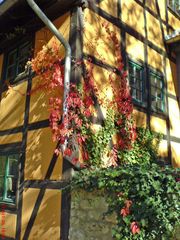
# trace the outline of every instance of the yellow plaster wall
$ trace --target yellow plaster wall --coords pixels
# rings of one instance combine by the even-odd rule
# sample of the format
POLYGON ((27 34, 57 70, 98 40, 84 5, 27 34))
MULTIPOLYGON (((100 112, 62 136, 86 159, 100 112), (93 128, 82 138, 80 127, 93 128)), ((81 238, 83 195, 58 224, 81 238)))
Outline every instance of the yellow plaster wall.
POLYGON ((160 70, 163 74, 163 59, 162 55, 161 55, 157 52, 151 48, 149 46, 148 49, 148 64, 155 69, 160 70))
MULTIPOLYGON (((30 240, 42 239, 47 240, 51 239, 55 240, 59 240, 60 238, 60 227, 61 205, 61 192, 58 190, 46 190, 39 209, 29 237, 30 240)), ((24 234, 33 209, 37 198, 38 196, 39 190, 37 189, 25 189, 23 195, 22 219, 22 226, 21 239, 23 239, 24 234)))
POLYGON ((158 155, 161 157, 168 157, 168 147, 167 140, 161 140, 158 151, 158 155))
MULTIPOLYGON (((35 180, 40 179, 44 179, 56 147, 57 143, 53 143, 52 140, 51 128, 44 128, 39 130, 29 131, 28 134, 27 144, 26 155, 26 159, 24 173, 25 171, 25 179, 33 179, 35 180)), ((57 180, 61 178, 62 168, 62 161, 61 154, 58 158, 52 174, 51 177, 52 180, 57 180)))
POLYGON ((41 89, 36 90, 38 87, 38 79, 37 77, 33 79, 32 84, 32 92, 30 102, 30 108, 29 119, 29 123, 31 123, 47 119, 49 118, 49 98, 51 97, 55 97, 59 96, 63 98, 63 89, 58 89, 52 92, 48 93, 45 90, 41 89))
POLYGON ((110 0, 104 0, 100 2, 99 5, 99 6, 102 10, 115 17, 117 17, 117 0, 112 0, 114 1, 110 0))
MULTIPOLYGON (((157 0, 160 10, 160 15, 163 21, 164 20, 165 22, 166 18, 166 0, 157 0)), ((152 0, 148 0, 150 1, 152 0)))
POLYGON ((17 142, 21 142, 22 140, 22 133, 16 133, 18 134, 13 134, 2 136, 0 136, 0 145, 3 144, 13 143, 17 142))
POLYGON ((144 36, 145 36, 144 21, 143 8, 137 3, 133 0, 122 0, 121 2, 121 6, 123 10, 122 11, 122 21, 133 28, 137 31, 144 36))
MULTIPOLYGON (((109 83, 109 74, 111 74, 111 72, 110 71, 98 66, 94 65, 92 65, 93 67, 93 73, 95 85, 98 90, 98 94, 102 99, 105 98, 105 99, 112 100, 113 96, 113 90, 109 83)), ((89 67, 87 64, 87 68, 89 67)))
MULTIPOLYGON (((53 35, 47 27, 45 27, 36 32, 35 37, 35 42, 34 53, 35 57, 37 53, 38 52, 42 49, 43 45, 50 44, 55 41, 59 42, 53 35)), ((67 13, 62 16, 58 18, 53 22, 54 24, 62 34, 63 35, 65 39, 69 39, 70 20, 70 13, 67 13)), ((61 44, 60 47, 61 52, 62 50, 62 56, 64 56, 64 48, 61 44)))
POLYGON ((151 116, 150 123, 151 128, 153 131, 161 133, 166 135, 166 121, 157 117, 153 116, 151 116))
POLYGON ((156 1, 157 0, 146 0, 145 3, 146 1, 146 6, 150 9, 157 14, 156 1))
POLYGON ((141 60, 144 61, 144 44, 140 41, 138 40, 134 37, 126 33, 126 50, 129 55, 132 56, 133 59, 141 60))
MULTIPOLYGON (((11 214, 6 212, 0 212, 0 223, 2 222, 2 217, 4 222, 5 220, 5 226, 3 226, 5 229, 5 235, 6 237, 10 237, 15 239, 16 229, 16 220, 17 218, 15 214, 11 214), (5 219, 4 217, 5 215, 5 219)), ((0 224, 0 233, 1 233, 2 226, 0 224)))
POLYGON ((134 119, 137 127, 144 127, 145 128, 147 124, 146 125, 147 121, 147 117, 146 114, 135 109, 134 108, 133 113, 134 119))
POLYGON ((102 26, 102 23, 108 24, 110 30, 117 33, 116 35, 118 39, 120 45, 120 38, 119 29, 115 27, 115 26, 96 14, 91 11, 91 10, 87 9, 86 8, 84 12, 85 22, 85 28, 83 36, 83 49, 84 53, 89 54, 104 62, 114 66, 116 65, 116 60, 114 50, 114 43, 110 40, 109 39, 109 34, 107 34, 105 30, 102 26))
POLYGON ((2 53, 0 56, 0 80, 1 78, 2 73, 3 61, 4 55, 2 53))
POLYGON ((172 142, 171 143, 172 158, 172 165, 175 167, 180 168, 180 143, 172 142))
POLYGON ((171 98, 168 98, 169 110, 170 127, 170 135, 175 137, 180 138, 180 111, 179 106, 177 101, 171 98))
POLYGON ((0 130, 3 130, 12 128, 23 125, 24 121, 24 114, 25 106, 26 94, 27 82, 24 82, 20 84, 11 88, 7 91, 2 94, 2 99, 0 103, 0 130))
POLYGON ((176 30, 180 28, 180 22, 178 18, 173 15, 169 10, 168 12, 168 23, 176 30))
POLYGON ((165 49, 164 47, 163 38, 163 34, 161 30, 161 28, 159 20, 154 17, 148 12, 146 10, 147 26, 147 30, 148 40, 157 46, 163 49, 165 49))
POLYGON ((40 190, 38 189, 27 189, 25 188, 23 192, 23 198, 22 211, 22 215, 21 232, 21 238, 22 240, 25 232, 25 230, 31 215, 36 201, 38 196, 38 194, 40 190))

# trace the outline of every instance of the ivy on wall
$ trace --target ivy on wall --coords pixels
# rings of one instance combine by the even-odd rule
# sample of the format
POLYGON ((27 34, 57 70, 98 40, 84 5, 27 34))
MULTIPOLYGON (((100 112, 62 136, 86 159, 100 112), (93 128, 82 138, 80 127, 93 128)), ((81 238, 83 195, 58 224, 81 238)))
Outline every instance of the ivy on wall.
MULTIPOLYGON (((53 141, 59 141, 62 145, 68 137, 69 140, 67 147, 64 152, 64 155, 70 157, 73 164, 78 165, 82 170, 76 175, 72 181, 71 188, 79 187, 89 191, 96 189, 104 189, 109 208, 108 213, 116 212, 117 218, 117 225, 113 230, 112 234, 115 239, 159 239, 168 239, 172 236, 174 227, 180 218, 179 213, 180 208, 178 200, 180 195, 178 182, 177 171, 170 168, 162 168, 157 163, 157 150, 161 137, 159 134, 152 132, 148 129, 136 128, 133 118, 133 106, 129 87, 127 79, 127 72, 125 71, 120 52, 119 43, 116 33, 110 29, 108 24, 104 22, 101 26, 108 36, 108 40, 111 44, 116 62, 116 68, 112 71, 108 73, 108 82, 114 95, 109 99, 102 97, 96 84, 95 77, 93 73, 94 68, 91 59, 81 63, 85 66, 86 71, 85 76, 81 83, 77 85, 71 84, 70 89, 70 93, 67 100, 68 112, 63 121, 61 121, 62 109, 62 96, 49 97, 50 126, 52 131, 52 137, 53 141), (96 99, 106 111, 106 116, 102 124, 98 129, 94 130, 92 122, 93 117, 97 115, 96 104, 96 99), (80 157, 73 156, 74 146, 74 139, 80 150, 80 157)), ((51 47, 45 46, 31 62, 32 68, 38 77, 39 85, 37 89, 44 89, 47 94, 51 94, 59 88, 63 90, 64 71, 62 65, 61 56, 58 45, 54 43, 51 47)), ((61 150, 56 148, 57 156, 61 150)))

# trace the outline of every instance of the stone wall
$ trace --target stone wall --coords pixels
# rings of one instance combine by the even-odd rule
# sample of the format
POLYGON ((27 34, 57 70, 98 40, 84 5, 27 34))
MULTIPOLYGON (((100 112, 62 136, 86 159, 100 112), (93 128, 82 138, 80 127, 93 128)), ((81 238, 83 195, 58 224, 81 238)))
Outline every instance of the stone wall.
POLYGON ((111 240, 112 238, 111 232, 112 228, 116 223, 116 219, 115 215, 107 216, 102 215, 107 211, 107 205, 104 197, 102 193, 98 192, 93 192, 77 191, 72 193, 71 214, 70 220, 70 224, 69 239, 72 240, 111 240))

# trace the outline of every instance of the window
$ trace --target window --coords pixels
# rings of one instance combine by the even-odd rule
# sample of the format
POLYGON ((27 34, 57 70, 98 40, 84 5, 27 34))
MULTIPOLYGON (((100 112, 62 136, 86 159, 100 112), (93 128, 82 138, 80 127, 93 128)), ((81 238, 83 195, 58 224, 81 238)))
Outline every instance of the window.
POLYGON ((169 7, 175 12, 179 14, 180 14, 180 0, 169 0, 169 7))
POLYGON ((144 101, 144 89, 143 74, 143 70, 144 70, 142 66, 138 64, 133 62, 134 61, 129 60, 128 66, 129 70, 129 82, 130 84, 132 97, 135 102, 138 103, 142 104, 144 101))
POLYGON ((31 44, 28 42, 22 45, 21 45, 15 49, 14 49, 8 53, 7 57, 7 61, 5 75, 5 79, 11 81, 9 82, 13 83, 15 78, 19 73, 24 72, 24 68, 29 57, 30 57, 31 51, 31 44))
POLYGON ((4 202, 15 203, 17 186, 18 168, 18 162, 19 154, 3 154, 5 155, 0 155, 0 202, 4 202))
POLYGON ((150 76, 151 94, 151 106, 152 110, 157 111, 165 112, 165 104, 164 87, 164 81, 163 77, 153 72, 150 72, 150 76))

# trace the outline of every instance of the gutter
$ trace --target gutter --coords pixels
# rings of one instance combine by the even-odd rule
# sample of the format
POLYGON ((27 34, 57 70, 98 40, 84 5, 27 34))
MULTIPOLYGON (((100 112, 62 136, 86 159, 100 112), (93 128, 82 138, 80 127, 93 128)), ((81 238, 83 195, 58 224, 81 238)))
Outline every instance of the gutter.
MULTIPOLYGON (((64 82, 64 86, 63 105, 63 110, 62 121, 63 121, 68 112, 67 99, 69 94, 70 88, 70 82, 71 64, 71 48, 69 44, 55 26, 42 11, 34 1, 35 0, 25 0, 27 1, 29 5, 35 13, 44 23, 48 28, 57 38, 64 47, 65 49, 65 67, 64 82)), ((65 149, 66 149, 67 143, 67 139, 66 139, 64 144, 60 146, 63 154, 65 149)), ((77 167, 71 161, 70 159, 66 158, 66 160, 72 164, 76 169, 77 167)), ((64 127, 68 128, 68 124, 64 127)))

